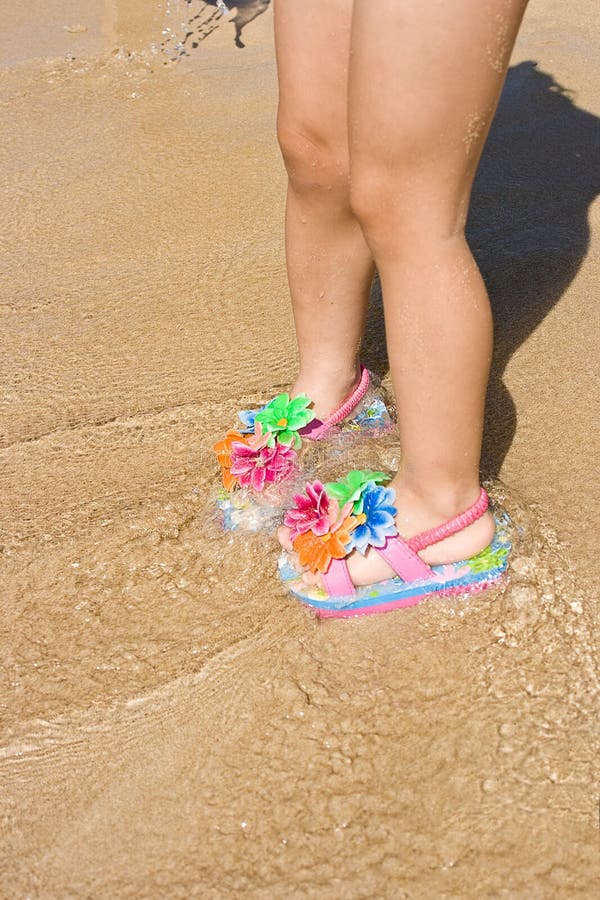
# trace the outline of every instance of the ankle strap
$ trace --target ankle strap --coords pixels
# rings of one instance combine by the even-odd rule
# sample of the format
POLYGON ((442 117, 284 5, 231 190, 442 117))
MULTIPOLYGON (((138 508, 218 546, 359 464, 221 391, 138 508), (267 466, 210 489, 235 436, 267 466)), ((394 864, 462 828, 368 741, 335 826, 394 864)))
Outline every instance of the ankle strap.
POLYGON ((333 426, 342 422, 364 397, 369 387, 370 379, 370 375, 368 369, 363 365, 361 365, 361 377, 357 386, 349 396, 332 414, 322 421, 321 425, 314 430, 310 435, 313 440, 318 438, 333 426))
POLYGON ((406 541, 409 548, 415 552, 422 550, 431 545, 437 543, 450 536, 459 532, 480 518, 487 510, 489 503, 487 492, 482 486, 477 501, 464 512, 436 527, 427 531, 420 533, 406 541))

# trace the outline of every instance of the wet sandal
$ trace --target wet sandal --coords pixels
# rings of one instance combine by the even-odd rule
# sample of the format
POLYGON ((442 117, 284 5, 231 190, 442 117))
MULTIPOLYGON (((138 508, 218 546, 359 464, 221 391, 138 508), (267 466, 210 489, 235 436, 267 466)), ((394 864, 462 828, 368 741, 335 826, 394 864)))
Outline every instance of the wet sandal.
POLYGON ((217 501, 224 529, 229 530, 240 528, 251 531, 272 530, 281 522, 283 514, 304 480, 301 473, 300 454, 305 441, 324 441, 335 438, 344 442, 363 437, 379 436, 393 428, 393 421, 381 389, 367 368, 361 365, 361 376, 358 386, 335 411, 324 420, 317 419, 311 409, 312 402, 308 396, 300 395, 292 400, 287 393, 279 394, 259 410, 244 410, 238 413, 241 426, 231 430, 213 448, 221 468, 223 489, 217 501))
POLYGON ((323 587, 306 585, 285 552, 280 556, 279 567, 280 576, 292 594, 322 617, 349 617, 386 611, 414 605, 434 595, 450 595, 480 591, 497 581, 506 570, 511 546, 508 531, 508 516, 496 518, 496 533, 491 544, 471 558, 450 564, 429 566, 419 557, 418 552, 462 530, 480 518, 488 508, 488 495, 482 487, 476 502, 466 511, 437 527, 406 540, 399 535, 395 523, 395 490, 384 486, 391 477, 383 473, 353 470, 344 480, 324 485, 317 481, 306 485, 305 493, 295 496, 295 506, 288 510, 284 519, 300 564, 321 575, 323 587), (364 555, 369 547, 374 548, 396 573, 395 577, 363 587, 355 588, 350 577, 346 559, 354 549, 364 555))

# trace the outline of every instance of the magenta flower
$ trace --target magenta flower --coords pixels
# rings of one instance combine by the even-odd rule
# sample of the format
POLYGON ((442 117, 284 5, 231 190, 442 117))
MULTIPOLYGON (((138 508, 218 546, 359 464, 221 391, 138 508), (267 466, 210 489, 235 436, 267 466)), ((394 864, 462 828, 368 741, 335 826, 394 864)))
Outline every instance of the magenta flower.
POLYGON ((315 535, 321 536, 326 534, 330 529, 333 514, 336 519, 340 510, 336 501, 331 501, 323 485, 319 480, 312 483, 307 483, 305 494, 299 494, 294 497, 295 505, 285 515, 284 524, 291 529, 290 537, 292 541, 299 535, 312 530, 315 535))
POLYGON ((297 454, 293 448, 277 443, 272 447, 267 446, 259 439, 254 447, 240 442, 233 442, 231 448, 231 474, 236 476, 241 487, 250 487, 259 492, 263 490, 267 484, 277 484, 287 479, 296 469, 297 454))

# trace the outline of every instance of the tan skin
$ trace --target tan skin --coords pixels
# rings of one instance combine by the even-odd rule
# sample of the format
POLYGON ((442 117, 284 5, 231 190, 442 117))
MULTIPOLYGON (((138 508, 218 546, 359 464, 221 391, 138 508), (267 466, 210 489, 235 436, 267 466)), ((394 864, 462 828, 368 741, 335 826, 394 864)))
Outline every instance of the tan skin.
MULTIPOLYGON (((314 398, 317 415, 323 415, 340 403, 357 380, 358 358, 370 281, 376 264, 382 284, 389 361, 399 415, 398 427, 402 451, 401 467, 394 479, 398 530, 405 538, 436 525, 468 508, 478 496, 484 402, 492 349, 492 321, 486 290, 463 234, 473 178, 494 113, 526 0, 301 0, 275 0, 275 30, 280 91, 279 138, 289 177, 286 219, 287 264, 301 364, 292 393, 306 392, 314 398)), ((432 565, 466 558, 486 546, 493 536, 494 524, 490 513, 463 531, 420 553, 432 565)), ((354 584, 369 584, 394 574, 377 553, 352 554, 347 561, 354 584)), ((282 527, 279 540, 289 549, 289 533, 282 527)), ((312 583, 320 578, 305 572, 304 579, 312 583)))

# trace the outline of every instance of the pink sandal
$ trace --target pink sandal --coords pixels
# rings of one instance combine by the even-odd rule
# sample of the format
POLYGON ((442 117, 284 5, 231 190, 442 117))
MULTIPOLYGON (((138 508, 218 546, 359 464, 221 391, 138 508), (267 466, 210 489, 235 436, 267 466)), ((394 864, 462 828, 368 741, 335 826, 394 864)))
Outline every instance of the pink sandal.
POLYGON ((302 478, 299 454, 304 441, 324 441, 335 438, 341 440, 382 435, 393 427, 393 421, 380 389, 369 370, 362 366, 359 384, 340 406, 324 420, 317 419, 311 409, 312 402, 308 396, 301 395, 293 399, 286 393, 279 394, 259 410, 243 410, 238 414, 242 427, 227 432, 226 437, 212 447, 220 464, 223 488, 217 502, 225 529, 271 530, 280 522, 283 513, 300 487, 302 478))
POLYGON ((389 478, 385 473, 353 470, 343 481, 323 485, 319 482, 308 483, 304 494, 295 496, 296 504, 285 516, 285 524, 290 528, 293 546, 301 564, 322 575, 323 587, 306 585, 290 562, 287 552, 282 554, 279 565, 280 576, 292 594, 322 617, 348 617, 386 611, 414 605, 435 594, 442 595, 468 593, 482 590, 498 580, 507 568, 511 544, 508 534, 509 517, 496 518, 496 534, 490 545, 471 558, 446 565, 429 566, 419 557, 418 552, 464 529, 482 516, 488 508, 488 495, 482 487, 477 500, 468 510, 437 527, 405 540, 398 534, 395 523, 395 491, 383 485, 389 478), (364 555, 369 547, 375 548, 396 573, 395 577, 365 587, 355 588, 350 577, 346 560, 354 549, 364 555))

